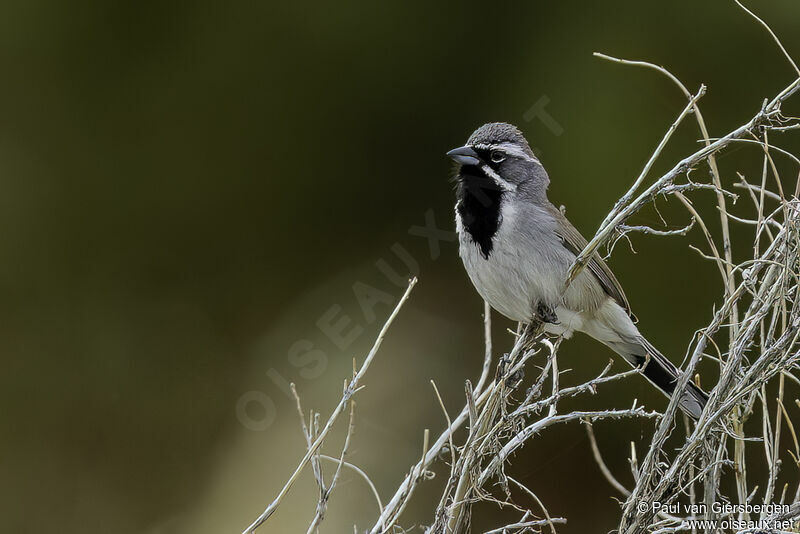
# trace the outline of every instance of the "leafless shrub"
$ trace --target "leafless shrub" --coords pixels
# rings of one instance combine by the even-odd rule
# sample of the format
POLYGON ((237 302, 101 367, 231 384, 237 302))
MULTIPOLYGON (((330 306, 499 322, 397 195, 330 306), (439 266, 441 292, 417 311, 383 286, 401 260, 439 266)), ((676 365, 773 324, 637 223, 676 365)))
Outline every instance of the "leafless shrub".
POLYGON ((800 514, 800 484, 779 486, 781 469, 800 470, 800 443, 786 405, 786 383, 800 383, 796 374, 800 360, 800 309, 797 304, 800 272, 800 175, 792 192, 786 192, 774 158, 786 158, 800 167, 800 159, 773 144, 773 137, 800 128, 800 120, 782 114, 782 104, 800 89, 800 70, 766 24, 748 11, 773 37, 798 77, 739 127, 719 138, 710 137, 698 104, 706 88, 692 93, 664 68, 649 63, 598 56, 617 63, 650 68, 666 76, 688 100, 629 190, 622 196, 574 264, 565 283, 569 284, 597 251, 636 231, 654 235, 684 235, 697 226, 705 238, 708 250, 698 252, 718 266, 723 294, 709 325, 694 333, 681 381, 663 414, 634 405, 624 409, 560 412, 558 402, 567 397, 588 396, 611 381, 625 379, 637 371, 610 374, 610 364, 592 380, 576 385, 561 384, 557 357, 560 340, 544 337, 539 324, 520 325, 512 351, 493 366, 489 307, 485 308, 486 349, 482 372, 476 384, 466 382, 464 407, 454 417, 447 413, 434 383, 433 387, 447 426, 432 443, 426 429, 420 458, 385 505, 364 471, 345 461, 349 437, 336 457, 321 454, 326 435, 349 405, 351 430, 353 400, 388 328, 414 286, 414 279, 385 325, 371 351, 344 388, 341 401, 324 425, 313 412, 308 419, 296 401, 308 447, 305 455, 278 496, 244 532, 253 532, 275 511, 303 468, 310 465, 319 486, 319 502, 307 532, 316 532, 325 516, 329 498, 343 468, 352 469, 369 482, 380 510, 370 533, 403 532, 398 523, 417 486, 431 475, 429 468, 443 454, 449 458, 450 473, 426 532, 433 534, 469 532, 473 504, 484 500, 519 510, 518 519, 489 531, 493 533, 554 532, 567 519, 552 516, 535 492, 504 472, 509 459, 516 450, 548 428, 561 423, 584 423, 594 457, 607 481, 623 496, 618 533, 698 531, 783 532, 800 514), (655 418, 657 427, 641 460, 632 446, 631 461, 636 484, 627 489, 606 466, 590 425, 596 420, 624 418, 655 418), (665 445, 676 429, 679 394, 702 359, 715 361, 720 373, 703 414, 696 423, 684 418, 685 439, 679 447, 665 445), (691 224, 676 231, 626 224, 630 217, 659 197, 676 197, 689 213, 691 224), (675 130, 691 116, 699 129, 702 147, 675 164, 668 172, 648 183, 648 175, 675 130), (715 162, 717 153, 736 143, 748 144, 762 163, 762 175, 724 180, 715 162), (688 196, 710 190, 715 198, 721 235, 715 236, 688 196), (768 467, 765 480, 756 480, 748 471, 751 453, 765 456, 768 467), (530 387, 523 391, 518 374, 534 357, 542 364, 530 387), (752 230, 750 240, 731 241, 730 227, 736 223, 752 230), (324 481, 322 460, 336 465, 331 481, 324 481), (469 428, 464 442, 455 443, 454 432, 463 427, 469 428), (530 506, 514 502, 511 492, 525 495, 530 506), (665 505, 684 502, 683 513, 665 509, 665 505), (745 441, 759 441, 763 447, 744 449, 745 441), (756 505, 786 505, 752 510, 740 505, 756 505), (697 524, 697 520, 716 521, 715 526, 697 524), (723 487, 735 487, 735 494, 726 494, 723 487))

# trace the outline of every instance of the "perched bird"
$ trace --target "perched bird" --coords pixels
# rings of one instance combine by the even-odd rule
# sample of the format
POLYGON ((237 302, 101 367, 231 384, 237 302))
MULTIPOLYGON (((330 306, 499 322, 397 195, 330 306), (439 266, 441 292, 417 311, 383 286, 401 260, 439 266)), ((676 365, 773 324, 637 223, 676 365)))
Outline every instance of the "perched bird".
MULTIPOLYGON (((446 153, 458 164, 455 212, 460 255, 469 277, 480 295, 496 310, 512 320, 529 323, 535 318, 542 320, 546 332, 568 338, 575 332, 583 332, 606 345, 621 356, 667 396, 673 393, 681 371, 647 341, 634 324, 629 304, 618 281, 603 260, 597 254, 564 292, 564 284, 570 266, 587 242, 562 213, 547 198, 549 177, 519 129, 507 123, 489 123, 478 128, 469 138, 466 145, 446 153)), ((693 418, 699 418, 708 396, 690 381, 681 396, 680 407, 693 418)))

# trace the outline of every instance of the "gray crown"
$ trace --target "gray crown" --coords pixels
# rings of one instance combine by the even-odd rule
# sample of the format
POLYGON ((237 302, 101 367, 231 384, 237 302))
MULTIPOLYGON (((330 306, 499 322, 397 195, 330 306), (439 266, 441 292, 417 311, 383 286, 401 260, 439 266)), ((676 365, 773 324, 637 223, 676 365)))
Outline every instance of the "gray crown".
POLYGON ((521 146, 530 150, 527 142, 523 134, 516 126, 507 123, 499 122, 494 123, 488 123, 475 130, 468 140, 466 144, 472 146, 480 144, 499 144, 505 142, 510 142, 521 146))

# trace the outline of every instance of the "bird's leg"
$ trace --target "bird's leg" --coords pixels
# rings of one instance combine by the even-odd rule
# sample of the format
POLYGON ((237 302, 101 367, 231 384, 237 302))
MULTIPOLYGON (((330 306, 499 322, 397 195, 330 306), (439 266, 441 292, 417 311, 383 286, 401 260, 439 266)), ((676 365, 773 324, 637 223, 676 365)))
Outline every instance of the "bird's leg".
MULTIPOLYGON (((505 376, 508 367, 513 364, 509 353, 504 353, 499 360, 496 375, 496 380, 499 380, 505 376)), ((522 381, 524 377, 524 370, 521 366, 520 368, 506 377, 506 386, 514 390, 522 381)))
POLYGON ((513 363, 509 353, 503 353, 503 355, 499 358, 498 363, 496 370, 495 379, 497 381, 501 380, 505 375, 508 367, 513 363))
POLYGON ((545 304, 540 302, 537 306, 536 315, 539 320, 544 323, 559 324, 559 320, 556 313, 554 309, 550 307, 545 304))
POLYGON ((506 381, 506 384, 509 388, 514 389, 518 387, 522 382, 524 378, 524 367, 520 367, 520 368, 510 375, 509 376, 506 381))
POLYGON ((510 363, 509 353, 505 353, 499 358, 498 365, 496 371, 496 378, 502 377, 505 373, 506 366, 510 363))

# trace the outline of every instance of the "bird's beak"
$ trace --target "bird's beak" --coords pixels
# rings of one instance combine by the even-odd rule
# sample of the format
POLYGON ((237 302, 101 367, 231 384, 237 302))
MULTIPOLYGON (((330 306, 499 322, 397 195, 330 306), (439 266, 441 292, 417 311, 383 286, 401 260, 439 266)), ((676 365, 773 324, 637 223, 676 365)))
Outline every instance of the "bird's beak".
POLYGON ((447 156, 456 162, 462 165, 480 165, 480 160, 478 155, 470 146, 463 146, 447 152, 447 156))

